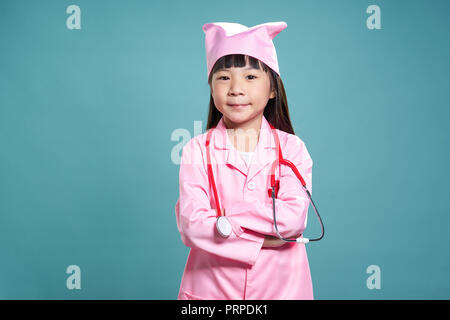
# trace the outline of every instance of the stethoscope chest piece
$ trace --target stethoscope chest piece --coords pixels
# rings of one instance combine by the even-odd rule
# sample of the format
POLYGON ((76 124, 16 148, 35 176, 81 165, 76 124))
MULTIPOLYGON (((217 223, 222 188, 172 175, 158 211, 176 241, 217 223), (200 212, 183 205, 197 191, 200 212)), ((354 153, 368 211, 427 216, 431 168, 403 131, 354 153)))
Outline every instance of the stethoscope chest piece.
POLYGON ((217 230, 222 237, 229 237, 231 233, 232 229, 232 227, 228 219, 224 216, 219 216, 216 221, 216 226, 217 230))

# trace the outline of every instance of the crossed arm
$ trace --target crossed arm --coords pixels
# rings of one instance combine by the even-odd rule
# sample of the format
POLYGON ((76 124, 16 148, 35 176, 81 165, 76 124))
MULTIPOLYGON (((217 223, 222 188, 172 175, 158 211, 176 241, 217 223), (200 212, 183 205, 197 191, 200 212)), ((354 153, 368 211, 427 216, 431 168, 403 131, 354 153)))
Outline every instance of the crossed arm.
MULTIPOLYGON (((262 247, 277 247, 287 243, 278 238, 274 228, 272 206, 265 203, 257 202, 239 201, 227 208, 223 209, 232 226, 233 232, 228 238, 222 238, 217 232, 215 227, 216 217, 216 209, 211 209, 209 197, 209 182, 203 161, 200 157, 202 154, 200 145, 194 138, 183 147, 179 178, 180 196, 175 208, 177 224, 183 243, 188 247, 200 249, 216 255, 253 265, 262 247)), ((299 237, 306 227, 306 219, 309 203, 309 199, 303 193, 301 184, 292 172, 292 175, 281 176, 280 187, 276 201, 278 230, 285 238, 299 237)), ((298 166, 308 184, 308 189, 311 190, 311 172, 312 162, 298 157, 292 157, 291 161, 298 166)), ((306 153, 300 152, 298 156, 306 153)))

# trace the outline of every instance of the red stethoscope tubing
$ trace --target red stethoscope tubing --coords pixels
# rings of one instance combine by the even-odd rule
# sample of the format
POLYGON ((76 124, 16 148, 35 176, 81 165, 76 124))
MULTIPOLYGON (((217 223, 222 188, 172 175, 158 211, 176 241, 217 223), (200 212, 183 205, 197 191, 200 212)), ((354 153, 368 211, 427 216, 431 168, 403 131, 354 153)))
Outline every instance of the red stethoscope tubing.
MULTIPOLYGON (((269 124, 272 130, 278 151, 277 154, 277 158, 272 164, 270 178, 271 187, 268 191, 268 195, 272 198, 273 206, 273 211, 274 225, 279 238, 287 242, 298 242, 307 243, 311 241, 318 241, 322 239, 324 235, 324 226, 318 211, 306 186, 306 183, 296 166, 290 161, 283 158, 277 131, 271 124, 269 124), (320 238, 310 239, 305 238, 289 239, 284 238, 279 232, 277 227, 275 209, 275 199, 277 196, 280 181, 275 179, 275 173, 276 167, 278 164, 280 177, 281 175, 281 164, 284 164, 291 168, 294 173, 301 183, 310 200, 321 226, 322 232, 320 238)), ((217 212, 216 215, 217 218, 223 216, 220 204, 212 168, 210 152, 210 140, 212 132, 216 127, 212 127, 208 132, 206 141, 207 157, 207 165, 209 182, 213 189, 217 212)), ((220 233, 224 233, 224 236, 229 235, 230 229, 228 233, 219 231, 220 233)), ((219 230, 222 229, 218 225, 219 230)), ((220 218, 223 219, 227 218, 220 218)))
MULTIPOLYGON (((271 176, 270 174, 271 182, 271 187, 278 187, 278 181, 275 180, 275 170, 278 163, 279 168, 279 172, 281 172, 281 164, 287 165, 292 169, 294 173, 301 182, 304 187, 306 187, 306 183, 298 170, 292 162, 288 160, 283 158, 282 152, 280 146, 278 134, 275 128, 270 124, 276 143, 278 151, 278 155, 277 160, 274 161, 271 168, 271 176)), ((210 152, 210 140, 212 132, 215 128, 215 126, 208 131, 206 140, 207 158, 208 178, 213 190, 217 211, 216 217, 218 217, 222 215, 221 207, 215 182, 212 168, 210 152)))
POLYGON ((222 214, 219 199, 216 186, 214 179, 212 167, 211 163, 210 152, 209 145, 210 147, 210 140, 212 132, 215 127, 213 127, 208 131, 206 143, 207 155, 207 160, 208 176, 210 185, 212 185, 215 200, 217 212, 216 217, 222 216, 222 214))

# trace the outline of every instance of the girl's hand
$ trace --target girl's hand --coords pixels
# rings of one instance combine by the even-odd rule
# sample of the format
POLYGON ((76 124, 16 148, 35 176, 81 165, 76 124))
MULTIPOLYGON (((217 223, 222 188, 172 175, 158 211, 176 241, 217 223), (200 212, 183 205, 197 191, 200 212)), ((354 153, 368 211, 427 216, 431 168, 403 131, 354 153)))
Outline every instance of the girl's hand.
POLYGON ((276 237, 271 236, 269 235, 265 235, 265 237, 262 248, 263 247, 267 247, 271 248, 275 247, 279 247, 285 244, 286 242, 276 237))
MULTIPOLYGON (((265 238, 263 243, 263 247, 279 247, 287 243, 283 240, 279 239, 278 237, 274 237, 269 235, 265 235, 265 238)), ((296 238, 297 238, 301 236, 301 234, 295 237, 296 238)))

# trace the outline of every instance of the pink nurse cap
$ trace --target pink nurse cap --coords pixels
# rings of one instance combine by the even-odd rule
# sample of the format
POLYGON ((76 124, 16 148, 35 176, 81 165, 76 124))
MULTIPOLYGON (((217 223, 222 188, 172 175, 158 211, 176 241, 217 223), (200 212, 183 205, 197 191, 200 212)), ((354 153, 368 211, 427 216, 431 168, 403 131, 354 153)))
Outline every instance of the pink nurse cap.
POLYGON ((280 75, 275 47, 272 40, 277 34, 287 27, 286 22, 270 22, 254 26, 250 28, 241 24, 224 22, 219 22, 215 23, 208 23, 202 26, 205 33, 205 42, 207 63, 208 77, 214 65, 218 59, 226 55, 233 54, 244 54, 258 59, 263 62, 279 75, 280 75))

